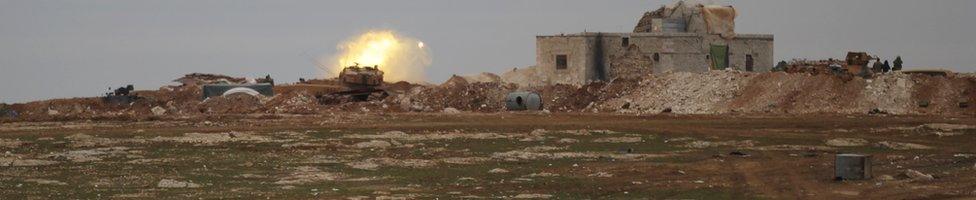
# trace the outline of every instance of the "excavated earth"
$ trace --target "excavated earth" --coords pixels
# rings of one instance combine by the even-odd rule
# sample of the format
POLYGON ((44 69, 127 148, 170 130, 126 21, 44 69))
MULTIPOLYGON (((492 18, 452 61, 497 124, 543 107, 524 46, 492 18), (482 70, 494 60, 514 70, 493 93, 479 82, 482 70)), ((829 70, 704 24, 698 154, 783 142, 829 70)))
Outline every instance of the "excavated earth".
POLYGON ((674 73, 656 74, 634 79, 618 79, 581 85, 520 86, 516 83, 502 82, 498 76, 491 74, 469 77, 456 76, 441 85, 423 85, 401 82, 384 85, 390 96, 383 98, 372 97, 368 102, 340 101, 323 104, 316 92, 286 85, 282 86, 277 95, 270 97, 231 96, 201 99, 200 86, 166 86, 156 90, 134 92, 141 98, 129 105, 111 105, 94 98, 59 99, 9 105, 6 109, 16 111, 16 115, 0 115, 0 121, 125 120, 140 120, 206 118, 224 115, 264 115, 270 117, 286 115, 319 115, 335 113, 371 113, 434 112, 455 111, 488 113, 505 111, 505 98, 508 93, 516 91, 529 91, 542 94, 544 111, 553 112, 592 112, 649 115, 666 113, 687 114, 776 115, 858 114, 899 115, 976 116, 976 74, 951 74, 944 76, 896 73, 881 74, 869 79, 858 78, 844 79, 838 76, 782 73, 753 73, 733 71, 711 71, 704 73, 674 73))

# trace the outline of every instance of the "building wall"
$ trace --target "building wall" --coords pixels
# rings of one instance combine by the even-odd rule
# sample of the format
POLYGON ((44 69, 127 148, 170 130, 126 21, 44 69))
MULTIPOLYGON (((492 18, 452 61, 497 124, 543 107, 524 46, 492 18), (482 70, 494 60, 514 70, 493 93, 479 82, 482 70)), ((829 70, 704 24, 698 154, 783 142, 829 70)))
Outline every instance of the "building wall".
POLYGON ((758 72, 767 72, 771 71, 775 64, 774 59, 774 40, 772 36, 756 35, 739 35, 730 43, 730 67, 737 70, 746 71, 746 56, 750 54, 754 61, 753 71, 758 72))
POLYGON ((769 72, 773 66, 773 37, 769 35, 740 35, 730 41, 715 35, 692 33, 579 33, 581 34, 537 37, 537 66, 549 83, 582 84, 591 81, 610 79, 627 76, 637 76, 652 73, 677 72, 707 72, 712 64, 708 54, 711 45, 729 45, 729 68, 746 71, 746 56, 751 55, 754 61, 753 72, 769 72), (569 69, 556 71, 555 62, 556 55, 567 55, 569 62, 569 69), (624 45, 624 37, 630 41, 624 45), (658 60, 652 59, 656 53, 658 60))
POLYGON ((548 84, 555 84, 559 83, 568 84, 575 84, 584 83, 588 80, 595 79, 591 65, 592 53, 590 50, 590 39, 586 37, 570 36, 537 36, 537 53, 536 57, 538 74, 546 75, 546 77, 538 77, 548 84), (567 69, 556 69, 556 55, 567 55, 567 69))

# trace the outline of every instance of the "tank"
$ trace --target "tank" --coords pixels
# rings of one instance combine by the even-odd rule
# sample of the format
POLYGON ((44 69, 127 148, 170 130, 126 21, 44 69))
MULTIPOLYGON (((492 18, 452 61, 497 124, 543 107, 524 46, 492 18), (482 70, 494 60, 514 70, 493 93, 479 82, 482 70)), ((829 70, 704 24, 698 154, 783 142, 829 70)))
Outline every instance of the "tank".
POLYGON ((340 73, 338 79, 341 84, 348 89, 341 92, 335 93, 335 95, 344 96, 350 96, 357 101, 367 101, 372 94, 378 94, 380 98, 385 98, 388 94, 383 90, 378 88, 383 84, 383 78, 384 72, 380 70, 378 66, 368 67, 370 66, 359 66, 358 63, 353 66, 345 67, 340 73))
POLYGON ((362 67, 357 65, 347 67, 343 69, 339 76, 341 83, 345 86, 356 89, 369 88, 373 88, 382 85, 384 72, 380 71, 377 66, 370 67, 366 66, 362 67))
POLYGON ((506 98, 506 108, 511 111, 537 110, 541 110, 543 108, 542 99, 540 95, 536 93, 530 92, 514 92, 509 94, 506 98))

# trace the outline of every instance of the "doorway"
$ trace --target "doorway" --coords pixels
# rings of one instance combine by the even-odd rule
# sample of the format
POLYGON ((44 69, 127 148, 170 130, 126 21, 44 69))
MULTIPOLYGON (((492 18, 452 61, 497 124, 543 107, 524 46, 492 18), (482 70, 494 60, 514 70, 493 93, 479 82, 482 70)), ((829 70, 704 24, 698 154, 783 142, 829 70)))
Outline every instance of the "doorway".
POLYGON ((712 70, 722 70, 728 68, 728 52, 729 48, 725 45, 711 45, 710 50, 710 56, 712 64, 712 70))

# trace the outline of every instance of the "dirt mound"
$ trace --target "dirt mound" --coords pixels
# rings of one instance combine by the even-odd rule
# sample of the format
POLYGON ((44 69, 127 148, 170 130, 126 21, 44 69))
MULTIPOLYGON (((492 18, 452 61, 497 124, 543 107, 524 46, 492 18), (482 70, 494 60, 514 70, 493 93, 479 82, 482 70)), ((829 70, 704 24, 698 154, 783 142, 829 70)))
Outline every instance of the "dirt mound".
POLYGON ((652 113, 667 111, 683 114, 765 113, 784 114, 837 113, 844 114, 964 114, 973 112, 973 108, 965 105, 973 101, 973 91, 976 87, 973 78, 964 76, 941 76, 911 75, 899 73, 880 74, 871 79, 854 78, 849 81, 837 76, 781 73, 750 73, 731 71, 713 71, 705 73, 673 73, 654 75, 645 78, 635 85, 621 87, 631 88, 630 92, 624 92, 620 98, 614 98, 599 106, 601 111, 630 111, 640 113, 652 113))
POLYGON ((475 75, 459 76, 464 79, 469 83, 486 82, 501 82, 502 78, 498 75, 492 73, 485 72, 475 75))
POLYGON ((728 113, 731 109, 724 105, 731 99, 741 95, 746 84, 755 74, 732 71, 712 71, 705 73, 689 73, 685 72, 660 74, 650 76, 630 86, 621 86, 631 92, 620 95, 620 98, 611 99, 605 104, 601 105, 601 110, 629 110, 639 112, 662 112, 667 111, 686 114, 728 113))
POLYGON ((316 114, 320 109, 319 103, 317 98, 306 91, 299 90, 294 92, 281 94, 275 96, 266 103, 261 110, 267 113, 278 113, 301 114, 316 114))
MULTIPOLYGON (((192 117, 219 114, 319 114, 337 112, 439 112, 451 107, 460 111, 496 112, 505 110, 505 97, 513 91, 529 91, 539 93, 542 97, 544 109, 556 112, 613 112, 643 114, 669 113, 686 114, 818 114, 973 115, 976 111, 976 75, 950 73, 946 75, 907 74, 898 72, 879 74, 870 79, 843 77, 828 74, 784 73, 754 73, 734 71, 711 71, 703 73, 672 73, 654 74, 636 78, 593 82, 581 86, 560 84, 540 86, 512 83, 516 71, 501 77, 488 73, 472 76, 455 76, 441 85, 424 85, 405 82, 389 83, 383 85, 389 96, 372 98, 367 102, 339 101, 333 104, 322 104, 322 94, 331 94, 345 88, 332 80, 310 80, 294 85, 282 85, 274 97, 235 95, 202 100, 201 86, 192 84, 162 87, 157 90, 134 91, 135 101, 126 105, 106 103, 100 97, 49 100, 3 106, 4 121, 105 120, 139 120, 163 118, 192 117)), ((190 74, 187 79, 203 81, 223 81, 227 77, 190 74)), ((531 72, 531 68, 517 72, 531 72)))
POLYGON ((213 97, 203 101, 201 105, 201 110, 206 113, 217 114, 248 114, 257 111, 263 107, 266 100, 261 97, 244 94, 232 94, 224 96, 213 97))
POLYGON ((414 89, 408 94, 397 99, 406 110, 414 110, 439 111, 449 107, 467 111, 492 112, 504 110, 504 99, 508 93, 515 91, 518 87, 514 84, 495 82, 477 82, 471 83, 459 76, 455 76, 440 86, 430 87, 419 87, 414 89))

